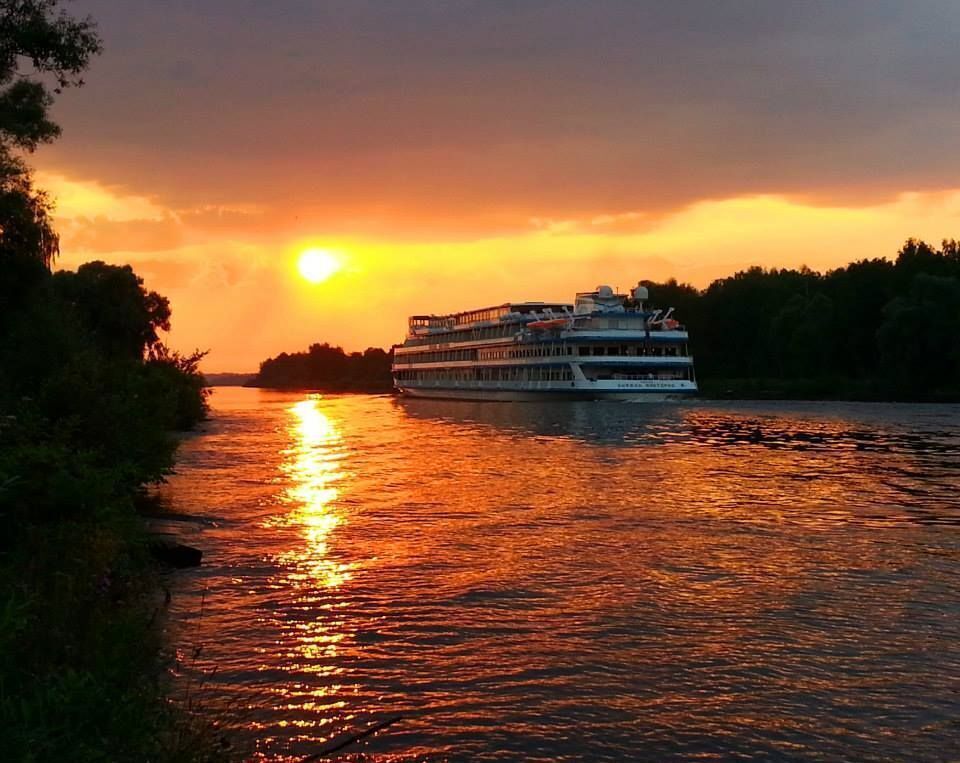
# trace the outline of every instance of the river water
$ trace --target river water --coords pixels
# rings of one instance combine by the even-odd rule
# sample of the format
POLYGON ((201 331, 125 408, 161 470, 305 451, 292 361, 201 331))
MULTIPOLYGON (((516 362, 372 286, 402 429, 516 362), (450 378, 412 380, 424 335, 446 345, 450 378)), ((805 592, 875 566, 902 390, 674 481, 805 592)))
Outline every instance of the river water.
POLYGON ((960 406, 811 403, 484 403, 398 400, 388 396, 321 396, 223 388, 215 390, 212 421, 182 445, 177 471, 161 494, 172 510, 205 518, 176 524, 184 540, 205 550, 203 567, 174 575, 170 627, 180 658, 178 690, 215 716, 258 758, 293 761, 315 753, 332 737, 399 714, 401 721, 341 753, 344 760, 502 761, 795 759, 800 760, 957 760, 960 747, 960 406))

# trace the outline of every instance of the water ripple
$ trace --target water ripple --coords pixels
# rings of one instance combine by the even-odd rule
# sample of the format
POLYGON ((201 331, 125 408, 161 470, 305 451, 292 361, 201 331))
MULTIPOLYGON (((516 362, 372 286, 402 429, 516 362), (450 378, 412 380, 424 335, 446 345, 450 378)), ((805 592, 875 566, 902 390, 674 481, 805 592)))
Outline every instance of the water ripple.
POLYGON ((383 761, 768 760, 939 760, 960 758, 960 572, 960 406, 769 404, 618 405, 597 403, 475 404, 217 390, 208 431, 185 440, 177 472, 161 494, 176 512, 213 518, 212 522, 179 522, 182 534, 205 550, 204 567, 177 578, 171 623, 181 659, 178 686, 221 718, 260 759, 289 760, 314 753, 324 740, 399 712, 404 720, 349 753, 345 759, 383 761))

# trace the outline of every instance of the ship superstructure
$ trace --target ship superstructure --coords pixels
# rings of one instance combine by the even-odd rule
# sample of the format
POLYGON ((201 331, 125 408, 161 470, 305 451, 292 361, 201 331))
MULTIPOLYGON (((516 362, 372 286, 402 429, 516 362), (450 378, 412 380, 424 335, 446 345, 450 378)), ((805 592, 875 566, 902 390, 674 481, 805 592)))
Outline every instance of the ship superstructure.
POLYGON ((619 294, 607 285, 577 295, 574 304, 535 302, 513 303, 445 315, 410 316, 408 336, 402 344, 394 347, 393 373, 396 390, 411 396, 495 400, 561 398, 662 400, 695 393, 697 389, 686 328, 673 318, 673 310, 647 310, 648 289, 640 284, 629 294, 619 294))

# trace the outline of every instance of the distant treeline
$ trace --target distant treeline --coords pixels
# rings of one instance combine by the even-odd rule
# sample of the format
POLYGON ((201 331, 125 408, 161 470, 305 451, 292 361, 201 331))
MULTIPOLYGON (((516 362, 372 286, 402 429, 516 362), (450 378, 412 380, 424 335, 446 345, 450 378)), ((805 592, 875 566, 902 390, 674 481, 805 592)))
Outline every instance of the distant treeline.
POLYGON ((205 373, 204 376, 207 386, 211 387, 226 386, 242 386, 246 385, 253 379, 255 375, 251 373, 231 373, 205 373))
POLYGON ((369 348, 363 352, 346 353, 342 348, 323 343, 311 345, 307 351, 292 354, 282 353, 261 363, 259 373, 247 386, 281 389, 321 389, 331 391, 356 391, 371 392, 388 391, 392 388, 391 365, 391 354, 379 348, 369 348))
POLYGON ((947 240, 937 249, 919 240, 908 239, 893 262, 885 259, 862 260, 823 274, 804 268, 798 270, 753 268, 716 281, 703 290, 671 280, 665 283, 645 282, 656 307, 675 307, 677 317, 688 327, 701 389, 706 395, 925 400, 960 400, 960 242, 947 240))

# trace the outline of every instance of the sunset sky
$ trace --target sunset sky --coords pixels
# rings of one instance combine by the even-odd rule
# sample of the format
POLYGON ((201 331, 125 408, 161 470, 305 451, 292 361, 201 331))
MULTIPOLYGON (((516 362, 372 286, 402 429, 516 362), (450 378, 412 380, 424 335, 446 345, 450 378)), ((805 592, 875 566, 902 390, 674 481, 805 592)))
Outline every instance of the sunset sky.
POLYGON ((81 89, 64 93, 54 107, 64 138, 35 154, 39 184, 57 196, 63 268, 94 259, 130 264, 174 305, 172 344, 182 350, 210 348, 207 371, 251 371, 267 356, 328 340, 351 350, 401 341, 410 312, 440 312, 524 299, 562 300, 602 282, 627 287, 641 278, 677 277, 700 285, 749 265, 830 267, 861 257, 892 256, 906 237, 960 237, 960 90, 955 35, 960 23, 956 0, 804 2, 482 0, 437 2, 352 0, 75 0, 70 12, 96 18, 105 46, 81 89), (342 268, 323 283, 311 284, 298 273, 296 258, 305 248, 327 249, 342 268))

